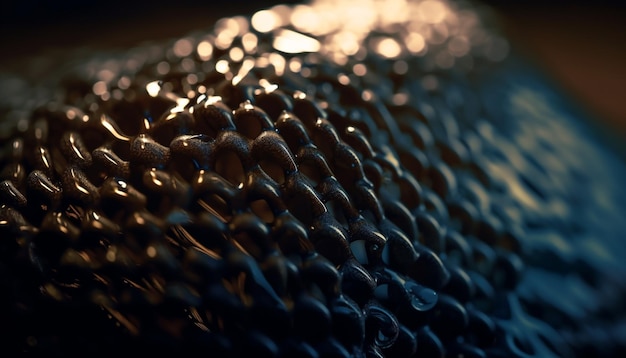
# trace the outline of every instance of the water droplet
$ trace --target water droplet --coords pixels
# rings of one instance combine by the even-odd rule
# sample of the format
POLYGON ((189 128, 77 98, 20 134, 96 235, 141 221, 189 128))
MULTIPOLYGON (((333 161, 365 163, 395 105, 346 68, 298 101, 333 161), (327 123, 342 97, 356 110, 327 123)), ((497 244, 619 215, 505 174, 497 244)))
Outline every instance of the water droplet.
POLYGON ((435 305, 437 303, 438 297, 437 293, 433 290, 419 285, 412 282, 406 282, 405 287, 408 293, 409 293, 411 306, 418 311, 426 311, 432 309, 435 305))

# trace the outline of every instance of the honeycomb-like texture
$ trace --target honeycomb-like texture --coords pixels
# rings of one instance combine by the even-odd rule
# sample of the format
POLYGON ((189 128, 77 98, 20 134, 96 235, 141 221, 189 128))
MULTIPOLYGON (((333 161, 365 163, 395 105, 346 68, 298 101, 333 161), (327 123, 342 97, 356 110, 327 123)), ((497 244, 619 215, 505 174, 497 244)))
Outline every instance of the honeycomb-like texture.
POLYGON ((1 159, 0 210, 3 344, 8 351, 67 355, 106 354, 199 354, 230 357, 480 357, 617 355, 624 351, 623 268, 615 258, 622 250, 611 228, 602 228, 603 216, 619 213, 619 190, 609 199, 603 191, 614 189, 597 177, 610 171, 593 144, 530 88, 482 87, 481 82, 508 62, 506 41, 480 23, 479 13, 465 4, 427 0, 411 2, 315 2, 309 6, 278 6, 248 17, 222 18, 212 30, 122 54, 87 58, 59 81, 45 101, 29 106, 28 116, 13 122, 1 159), (336 22, 337 13, 360 21, 336 22), (380 13, 378 6, 401 6, 380 13))

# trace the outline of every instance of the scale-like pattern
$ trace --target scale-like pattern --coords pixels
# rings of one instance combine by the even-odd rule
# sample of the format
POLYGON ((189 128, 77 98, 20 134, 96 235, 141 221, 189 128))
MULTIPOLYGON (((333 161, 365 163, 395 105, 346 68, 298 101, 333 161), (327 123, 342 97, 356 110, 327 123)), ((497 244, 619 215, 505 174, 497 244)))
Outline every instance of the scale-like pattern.
POLYGON ((0 214, 4 345, 12 352, 59 354, 200 354, 233 357, 393 357, 432 356, 497 357, 615 355, 624 351, 624 268, 617 259, 624 248, 615 241, 619 226, 609 227, 603 219, 620 212, 620 192, 599 174, 615 173, 594 143, 533 87, 493 80, 492 75, 510 72, 507 42, 482 24, 475 9, 461 4, 427 0, 387 3, 401 8, 393 14, 377 12, 380 2, 278 6, 250 16, 221 19, 212 30, 122 54, 85 58, 35 109, 30 101, 28 118, 14 121, 1 157, 0 214), (360 15, 358 24, 331 21, 345 11, 360 15))

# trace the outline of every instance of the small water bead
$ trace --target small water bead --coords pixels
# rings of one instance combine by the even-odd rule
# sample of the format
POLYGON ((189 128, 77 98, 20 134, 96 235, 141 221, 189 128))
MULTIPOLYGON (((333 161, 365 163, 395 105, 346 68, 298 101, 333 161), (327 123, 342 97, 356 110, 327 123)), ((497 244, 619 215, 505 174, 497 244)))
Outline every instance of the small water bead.
POLYGON ((436 304, 438 296, 436 292, 430 289, 421 286, 411 282, 407 282, 405 285, 405 288, 409 294, 411 307, 417 311, 427 311, 433 308, 436 304))
POLYGON ((384 271, 375 273, 378 285, 375 291, 375 297, 389 307, 392 307, 399 312, 403 312, 399 316, 403 321, 410 315, 415 322, 426 317, 420 313, 430 311, 435 305, 437 301, 437 293, 434 291, 418 284, 408 277, 400 275, 389 269, 384 269, 384 271))

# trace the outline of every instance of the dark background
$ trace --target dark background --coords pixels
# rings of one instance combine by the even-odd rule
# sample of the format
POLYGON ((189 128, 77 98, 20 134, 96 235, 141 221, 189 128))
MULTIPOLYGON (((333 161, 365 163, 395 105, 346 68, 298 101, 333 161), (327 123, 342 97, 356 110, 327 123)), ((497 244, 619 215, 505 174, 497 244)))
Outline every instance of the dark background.
MULTIPOLYGON (((484 0, 483 2, 493 7, 499 16, 502 26, 515 48, 523 53, 560 86, 563 91, 618 137, 626 139, 626 29, 626 6, 614 1, 544 1, 484 0)), ((257 1, 229 0, 221 2, 184 0, 180 1, 143 0, 77 1, 22 0, 4 4, 0 17, 0 72, 19 72, 30 66, 28 59, 46 53, 58 53, 77 46, 90 46, 99 48, 131 46, 146 40, 183 35, 194 29, 209 28, 216 19, 229 15, 249 13, 280 2, 264 0, 257 1)), ((284 0, 279 3, 296 3, 297 1, 284 0)))

